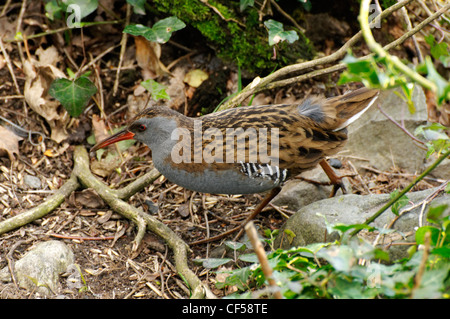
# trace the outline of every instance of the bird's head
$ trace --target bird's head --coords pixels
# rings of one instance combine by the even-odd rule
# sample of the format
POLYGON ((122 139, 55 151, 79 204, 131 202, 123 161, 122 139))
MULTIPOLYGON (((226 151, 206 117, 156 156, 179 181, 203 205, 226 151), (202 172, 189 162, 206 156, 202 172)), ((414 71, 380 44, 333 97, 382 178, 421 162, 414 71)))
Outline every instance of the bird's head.
POLYGON ((173 130, 179 126, 179 121, 185 118, 183 115, 166 107, 154 107, 147 109, 134 118, 126 128, 114 134, 93 146, 91 152, 98 150, 112 144, 120 141, 134 139, 147 145, 151 148, 162 144, 165 140, 170 139, 173 130))

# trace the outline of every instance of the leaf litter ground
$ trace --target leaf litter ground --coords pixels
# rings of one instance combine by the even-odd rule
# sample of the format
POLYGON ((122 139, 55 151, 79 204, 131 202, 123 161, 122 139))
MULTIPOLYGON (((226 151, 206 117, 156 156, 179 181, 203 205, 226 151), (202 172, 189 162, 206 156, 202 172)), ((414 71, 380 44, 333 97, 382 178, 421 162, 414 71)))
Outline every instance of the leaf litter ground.
MULTIPOLYGON (((137 251, 131 251, 132 242, 136 233, 134 225, 110 210, 92 190, 80 190, 71 194, 61 206, 43 218, 21 228, 0 236, 0 268, 6 267, 9 261, 17 261, 36 242, 54 239, 62 240, 73 249, 76 262, 82 270, 87 289, 82 291, 69 285, 67 275, 60 278, 61 290, 53 297, 78 298, 189 298, 189 289, 178 275, 172 262, 170 249, 155 235, 148 232, 137 251)), ((36 206, 44 201, 54 189, 58 189, 70 176, 73 166, 73 145, 84 144, 91 133, 92 116, 99 113, 94 105, 78 119, 65 123, 68 133, 67 139, 60 143, 47 139, 37 145, 32 144, 26 136, 16 143, 18 150, 9 147, 0 154, 0 221, 36 206)), ((133 196, 128 203, 155 215, 188 243, 205 238, 207 231, 214 235, 235 227, 242 222, 260 200, 259 195, 237 196, 218 196, 187 191, 161 178, 143 191, 133 196)), ((151 152, 144 146, 137 144, 130 147, 124 157, 118 157, 120 170, 111 170, 103 174, 105 183, 119 187, 151 170, 151 152)), ((127 110, 123 106, 134 107, 130 101, 138 99, 138 104, 147 99, 136 97, 135 83, 139 77, 134 61, 122 70, 117 98, 105 93, 106 112, 111 123, 123 123, 127 110)), ((365 170, 351 180, 353 192, 366 195, 369 185, 374 193, 388 193, 395 189, 404 187, 413 179, 404 172, 394 169, 390 172, 365 170)), ((51 136, 51 128, 42 117, 25 105, 21 98, 4 98, 0 108, 0 116, 11 119, 24 128, 51 136)), ((288 89, 255 96, 267 103, 289 103, 307 94, 324 94, 324 88, 337 80, 336 76, 331 79, 324 78, 302 83, 288 89)), ((203 67, 221 73, 221 66, 208 53, 190 52, 188 59, 181 59, 173 70, 173 74, 187 74, 190 70, 203 67)), ((268 207, 255 221, 261 229, 278 229, 290 213, 288 207, 268 207)), ((105 92, 112 92, 116 71, 111 67, 118 64, 118 47, 115 54, 105 55, 97 64, 101 71, 102 86, 105 92)), ((170 88, 172 107, 185 111, 186 94, 191 94, 192 88, 186 90, 181 78, 164 79, 170 88)), ((208 245, 193 246, 189 258, 222 257, 225 249, 221 242, 214 242, 208 245)), ((228 291, 216 289, 214 283, 222 277, 191 262, 191 267, 219 298, 228 291)), ((17 288, 13 283, 0 283, 0 298, 37 298, 36 293, 17 288)), ((0 97, 18 95, 7 67, 3 65, 0 69, 0 78, 5 79, 0 87, 0 97)), ((163 60, 174 61, 187 54, 175 43, 164 46, 163 60)), ((93 54, 116 44, 94 34, 86 35, 85 41, 96 44, 97 50, 91 47, 93 54)), ((340 174, 354 173, 348 159, 344 159, 340 174)), ((18 87, 24 88, 25 76, 16 68, 18 87)), ((9 53, 13 61, 20 61, 15 44, 9 53)), ((232 88, 237 86, 237 73, 233 71, 229 79, 232 88)), ((430 188, 434 183, 423 181, 416 189, 430 188)), ((75 55, 81 56, 81 47, 74 45, 75 55)), ((40 43, 34 42, 33 49, 37 49, 40 43)), ((120 33, 116 35, 117 44, 120 40, 120 33)))

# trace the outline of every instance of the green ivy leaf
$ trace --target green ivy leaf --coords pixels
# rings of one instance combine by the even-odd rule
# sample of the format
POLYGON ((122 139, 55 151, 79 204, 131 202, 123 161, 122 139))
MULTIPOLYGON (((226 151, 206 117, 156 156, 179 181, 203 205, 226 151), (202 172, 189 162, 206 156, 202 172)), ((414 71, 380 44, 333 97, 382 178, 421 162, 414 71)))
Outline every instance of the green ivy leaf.
POLYGON ((166 43, 170 38, 173 32, 177 31, 184 28, 186 26, 184 22, 180 20, 176 17, 169 17, 156 22, 151 28, 140 24, 134 25, 130 25, 126 26, 123 32, 136 36, 141 36, 145 37, 148 41, 160 43, 166 43))
POLYGON ((235 251, 241 251, 246 249, 246 245, 242 243, 233 241, 226 241, 225 244, 226 246, 235 251))
POLYGON ((46 16, 51 20, 53 21, 56 19, 60 19, 62 16, 62 9, 58 3, 58 1, 56 0, 48 0, 45 5, 46 16))
POLYGON ((450 247, 446 246, 448 247, 442 247, 436 248, 431 251, 432 254, 441 256, 441 257, 450 259, 450 247))
POLYGON ((241 12, 245 10, 248 7, 253 7, 254 5, 254 0, 240 0, 240 10, 241 12))
MULTIPOLYGON (((398 199, 391 207, 391 211, 396 215, 398 216, 400 209, 405 206, 409 202, 409 198, 405 195, 404 195, 398 199)), ((392 199, 396 197, 399 193, 399 191, 398 190, 394 190, 391 194, 390 192, 390 198, 392 199)))
POLYGON ((243 254, 238 257, 241 260, 245 262, 254 263, 258 263, 259 261, 257 255, 254 253, 251 253, 247 254, 243 254))
POLYGON ((430 45, 430 52, 433 58, 438 60, 442 57, 446 57, 450 56, 450 53, 448 49, 448 45, 447 43, 443 41, 439 43, 437 42, 432 34, 429 35, 425 37, 425 41, 430 45))
POLYGON ((431 59, 428 55, 425 59, 425 63, 427 71, 427 79, 428 79, 436 84, 437 88, 437 101, 440 106, 445 100, 450 100, 450 83, 445 80, 437 71, 435 68, 431 59))
POLYGON ((147 79, 149 80, 143 81, 141 82, 141 86, 148 90, 151 94, 152 99, 156 101, 163 99, 170 100, 170 97, 166 92, 167 87, 151 79, 147 79))
POLYGON ((338 271, 346 272, 350 271, 355 262, 355 257, 353 251, 350 247, 342 245, 344 246, 335 246, 325 247, 320 250, 316 253, 317 257, 320 257, 325 259, 338 271))
POLYGON ((365 86, 372 87, 383 87, 388 88, 391 84, 392 86, 390 77, 386 74, 378 67, 377 63, 373 57, 362 59, 358 59, 350 53, 341 61, 347 65, 347 69, 341 75, 338 84, 343 84, 351 82, 362 82, 365 86))
POLYGON ((289 31, 284 31, 284 29, 283 24, 277 21, 270 19, 266 21, 265 20, 264 24, 268 30, 269 45, 273 46, 274 45, 280 42, 285 41, 292 43, 299 39, 299 38, 298 34, 294 31, 293 30, 289 31))
POLYGON ((418 228, 415 234, 415 239, 417 244, 425 244, 425 237, 427 233, 430 233, 431 237, 431 246, 435 246, 439 237, 440 231, 439 229, 433 226, 423 226, 419 228, 418 228))
POLYGON ((441 205, 430 207, 430 208, 427 215, 427 220, 432 223, 439 223, 442 217, 444 212, 447 210, 448 206, 447 204, 443 204, 441 205))
POLYGON ((78 24, 82 19, 90 14, 95 11, 98 7, 98 0, 67 0, 63 1, 55 0, 47 0, 45 5, 46 15, 50 20, 60 19, 63 17, 63 13, 74 14, 76 19, 78 24))
POLYGON ((78 117, 83 111, 92 96, 97 92, 97 88, 95 86, 87 77, 81 77, 73 81, 67 79, 61 78, 54 81, 51 85, 49 90, 49 94, 60 102, 67 111, 72 117, 78 117))
POLYGON ((128 2, 133 8, 134 13, 137 14, 144 15, 146 14, 145 10, 145 6, 146 0, 127 0, 127 4, 128 2))
POLYGON ((231 276, 226 277, 225 282, 217 282, 215 286, 221 289, 229 285, 236 286, 239 290, 244 291, 247 287, 248 289, 247 282, 251 274, 251 270, 248 267, 244 267, 233 272, 233 275, 231 276))
POLYGON ((197 258, 193 260, 195 263, 200 264, 204 267, 210 269, 216 268, 227 263, 233 259, 227 258, 208 258, 204 259, 200 258, 197 258))

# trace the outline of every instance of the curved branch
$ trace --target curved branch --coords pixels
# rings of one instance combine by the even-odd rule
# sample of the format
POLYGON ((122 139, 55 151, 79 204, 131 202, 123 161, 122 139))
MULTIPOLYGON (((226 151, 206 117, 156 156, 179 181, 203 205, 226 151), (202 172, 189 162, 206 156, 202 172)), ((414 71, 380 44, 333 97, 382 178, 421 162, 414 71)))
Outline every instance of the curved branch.
MULTIPOLYGON (((431 91, 436 92, 437 88, 436 84, 429 80, 425 78, 401 62, 396 56, 392 56, 388 54, 380 44, 376 42, 371 32, 370 27, 368 20, 370 0, 363 0, 361 4, 360 14, 359 19, 362 33, 365 40, 370 49, 381 57, 384 57, 398 68, 399 70, 424 87, 431 90, 431 91)), ((434 14, 422 22, 420 25, 424 26, 450 9, 450 4, 448 4, 442 8, 434 14)))
MULTIPOLYGON (((165 240, 174 253, 174 257, 177 271, 189 284, 192 291, 192 298, 203 298, 205 293, 205 288, 200 280, 190 269, 187 263, 188 245, 180 238, 167 226, 155 218, 141 211, 118 198, 116 191, 112 190, 95 177, 91 172, 89 168, 89 159, 88 154, 85 148, 81 146, 76 146, 74 152, 74 158, 75 166, 73 170, 74 174, 79 178, 81 183, 87 187, 93 188, 104 201, 116 212, 124 217, 133 221, 138 225, 138 234, 135 240, 135 248, 144 234, 145 228, 165 240)), ((138 182, 133 187, 137 186, 142 187, 143 183, 138 182)), ((155 172, 151 172, 145 175, 147 178, 155 172)))
MULTIPOLYGON (((276 81, 268 84, 264 87, 263 86, 259 86, 255 89, 254 93, 258 93, 262 91, 267 90, 283 87, 299 82, 319 76, 330 73, 340 71, 346 68, 346 66, 343 62, 329 67, 317 70, 304 74, 283 80, 276 81)), ((406 40, 417 33, 434 20, 438 18, 443 12, 437 12, 432 15, 407 32, 397 39, 381 48, 386 51, 388 51, 394 48, 399 45, 403 44, 406 40)), ((363 59, 374 54, 373 53, 359 58, 363 59)), ((373 22, 369 25, 371 25, 375 22, 373 22)), ((352 40, 350 40, 346 43, 348 43, 352 40)))
MULTIPOLYGON (((235 107, 240 104, 246 99, 255 93, 275 87, 271 83, 278 79, 286 76, 291 73, 302 71, 311 68, 331 63, 341 59, 354 44, 362 38, 362 32, 359 31, 339 49, 335 52, 327 56, 313 60, 292 65, 287 66, 282 68, 263 78, 257 78, 247 86, 238 94, 220 106, 219 111, 235 107)), ((334 66, 326 70, 328 71, 318 70, 305 74, 290 79, 278 81, 276 87, 300 81, 324 74, 341 70, 346 67, 339 64, 339 66, 334 66)), ((405 0, 397 3, 385 10, 372 21, 368 26, 374 26, 379 23, 384 18, 411 2, 413 0, 405 0)))
POLYGON ((133 195, 143 190, 147 186, 153 183, 157 179, 161 176, 160 172, 154 168, 150 171, 144 175, 138 178, 132 182, 121 188, 113 191, 117 197, 123 200, 127 200, 133 195))
MULTIPOLYGON (((378 210, 378 211, 368 218, 366 220, 363 224, 369 225, 371 223, 387 210, 391 206, 396 202, 404 195, 408 192, 420 181, 439 165, 442 161, 449 157, 450 157, 450 150, 449 150, 443 154, 431 165, 421 174, 417 177, 405 188, 400 192, 395 197, 390 200, 378 210)), ((360 232, 363 229, 361 228, 352 232, 351 235, 353 236, 360 232)))
POLYGON ((76 190, 82 185, 94 189, 98 194, 115 212, 132 221, 137 225, 138 231, 137 235, 135 239, 134 248, 137 248, 147 229, 163 239, 173 251, 177 271, 182 278, 188 283, 192 291, 191 298, 204 298, 206 289, 200 279, 190 269, 187 262, 188 245, 167 226, 153 217, 128 204, 122 199, 127 199, 132 195, 151 183, 161 175, 156 169, 151 171, 127 186, 119 190, 112 190, 94 176, 91 172, 89 166, 89 157, 85 148, 81 146, 76 146, 74 152, 74 167, 70 179, 46 201, 40 205, 34 208, 0 222, 0 234, 2 234, 27 224, 35 220, 43 217, 59 206, 72 192, 76 190))
POLYGON ((43 217, 55 209, 74 191, 80 187, 80 185, 75 174, 72 173, 70 179, 61 187, 47 200, 43 203, 27 211, 5 220, 0 223, 0 235, 25 225, 33 221, 43 217))

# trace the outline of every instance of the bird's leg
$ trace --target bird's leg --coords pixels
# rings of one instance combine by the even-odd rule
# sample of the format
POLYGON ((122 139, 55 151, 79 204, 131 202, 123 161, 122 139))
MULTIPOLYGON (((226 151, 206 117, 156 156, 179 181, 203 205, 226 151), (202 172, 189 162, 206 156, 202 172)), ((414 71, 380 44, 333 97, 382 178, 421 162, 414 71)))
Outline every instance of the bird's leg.
POLYGON ((281 187, 277 187, 273 189, 272 189, 263 199, 260 203, 254 210, 239 227, 241 228, 237 235, 236 235, 234 239, 235 241, 239 239, 239 237, 243 234, 245 225, 256 217, 270 202, 281 190, 281 187))
POLYGON ((194 242, 189 245, 194 245, 201 244, 221 239, 237 231, 239 231, 237 235, 235 236, 234 240, 237 240, 242 234, 244 230, 244 226, 250 221, 254 219, 268 204, 281 190, 281 187, 276 187, 270 191, 254 210, 246 219, 242 224, 232 229, 222 233, 219 235, 194 242))
POLYGON ((326 159, 322 159, 319 164, 322 168, 330 180, 330 181, 333 186, 333 188, 331 192, 330 197, 334 197, 335 196, 340 187, 345 195, 346 189, 342 181, 342 177, 340 177, 335 173, 333 169, 327 161, 326 159))

